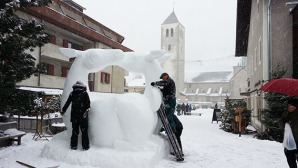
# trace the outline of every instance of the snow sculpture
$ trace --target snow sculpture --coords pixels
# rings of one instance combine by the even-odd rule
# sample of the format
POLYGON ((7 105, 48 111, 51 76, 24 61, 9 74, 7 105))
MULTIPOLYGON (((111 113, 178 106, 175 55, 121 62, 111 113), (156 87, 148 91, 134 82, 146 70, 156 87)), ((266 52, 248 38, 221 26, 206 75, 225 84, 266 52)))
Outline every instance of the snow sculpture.
POLYGON ((166 142, 158 136, 153 134, 153 131, 156 126, 157 120, 157 116, 156 112, 161 102, 161 96, 159 90, 150 86, 150 82, 158 80, 162 70, 160 63, 166 60, 169 56, 163 51, 152 51, 148 54, 129 52, 125 52, 115 49, 89 49, 85 51, 80 51, 63 48, 59 50, 66 56, 76 58, 69 71, 66 81, 62 97, 62 105, 64 105, 69 94, 72 90, 72 86, 77 80, 82 81, 88 88, 88 73, 97 72, 105 67, 109 65, 117 65, 131 71, 143 73, 146 79, 146 87, 144 96, 136 93, 120 94, 110 94, 89 92, 91 103, 91 110, 89 114, 89 135, 91 148, 87 151, 82 151, 80 139, 79 140, 78 150, 72 152, 69 147, 71 134, 70 109, 65 113, 64 120, 68 130, 54 136, 53 139, 44 146, 41 156, 58 161, 66 162, 71 164, 88 166, 86 165, 105 167, 139 167, 134 165, 141 165, 146 168, 154 167, 155 163, 165 156, 168 147, 166 142))
MULTIPOLYGON (((131 144, 141 143, 147 141, 151 136, 156 125, 157 119, 156 112, 161 102, 161 97, 159 91, 151 87, 150 84, 153 81, 159 80, 159 76, 163 72, 160 63, 168 59, 169 57, 165 51, 158 50, 152 51, 148 54, 129 52, 124 53, 120 50, 114 49, 89 49, 85 51, 80 51, 72 49, 62 48, 60 50, 63 55, 76 58, 72 66, 69 71, 62 97, 62 105, 64 105, 69 94, 72 90, 72 85, 78 80, 83 82, 88 88, 88 74, 90 73, 97 72, 109 65, 117 65, 133 72, 143 73, 146 79, 146 86, 144 95, 134 93, 128 94, 117 94, 89 93, 91 101, 91 110, 89 114, 89 134, 91 147, 96 146, 114 148, 120 148, 124 146, 134 146, 131 144)), ((64 121, 68 129, 67 135, 69 138, 71 134, 70 111, 70 107, 64 116, 64 121)))

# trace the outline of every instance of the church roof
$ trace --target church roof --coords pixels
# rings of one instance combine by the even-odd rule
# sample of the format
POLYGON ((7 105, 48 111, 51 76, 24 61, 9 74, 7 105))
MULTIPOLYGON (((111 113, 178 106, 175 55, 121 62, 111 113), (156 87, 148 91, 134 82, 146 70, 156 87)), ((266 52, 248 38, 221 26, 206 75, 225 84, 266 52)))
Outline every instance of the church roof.
POLYGON ((174 10, 167 18, 163 23, 164 24, 170 24, 175 23, 179 23, 179 22, 174 12, 174 10))
POLYGON ((229 82, 229 80, 232 76, 233 75, 232 71, 223 71, 221 72, 202 72, 198 74, 200 75, 198 75, 191 80, 194 82, 199 82, 197 83, 204 82, 229 82))

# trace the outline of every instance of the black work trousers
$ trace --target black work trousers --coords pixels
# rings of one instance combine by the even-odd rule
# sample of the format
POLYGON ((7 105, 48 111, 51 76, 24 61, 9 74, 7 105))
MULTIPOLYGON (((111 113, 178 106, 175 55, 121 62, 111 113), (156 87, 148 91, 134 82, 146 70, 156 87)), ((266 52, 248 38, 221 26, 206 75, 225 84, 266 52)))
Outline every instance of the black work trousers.
POLYGON ((83 149, 89 149, 90 146, 89 145, 88 128, 88 119, 83 119, 73 122, 72 123, 72 133, 70 146, 73 148, 76 148, 78 144, 78 141, 79 129, 81 129, 82 137, 82 145, 83 149))
POLYGON ((177 128, 179 129, 176 129, 175 135, 178 142, 180 146, 181 150, 182 150, 182 148, 181 137, 180 139, 182 132, 183 129, 177 128))
POLYGON ((297 168, 297 160, 298 162, 297 154, 297 150, 288 150, 285 148, 284 150, 287 160, 289 167, 290 168, 297 168))

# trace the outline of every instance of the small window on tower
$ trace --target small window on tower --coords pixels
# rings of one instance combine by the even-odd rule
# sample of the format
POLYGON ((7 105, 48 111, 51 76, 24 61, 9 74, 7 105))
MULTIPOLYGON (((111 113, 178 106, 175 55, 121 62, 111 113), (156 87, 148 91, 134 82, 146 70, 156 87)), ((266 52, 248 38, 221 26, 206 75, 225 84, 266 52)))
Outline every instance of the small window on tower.
POLYGON ((169 29, 166 29, 166 37, 169 37, 169 29))
POLYGON ((168 45, 168 51, 171 51, 171 45, 168 45))
POLYGON ((171 37, 173 37, 174 33, 174 31, 172 27, 171 29, 171 37))

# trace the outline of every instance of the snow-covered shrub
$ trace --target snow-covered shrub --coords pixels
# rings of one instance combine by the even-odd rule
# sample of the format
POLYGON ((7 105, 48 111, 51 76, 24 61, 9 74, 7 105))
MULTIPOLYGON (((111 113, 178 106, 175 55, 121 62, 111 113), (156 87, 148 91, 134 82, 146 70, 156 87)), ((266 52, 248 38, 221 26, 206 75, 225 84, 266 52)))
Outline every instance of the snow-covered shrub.
POLYGON ((234 112, 239 108, 245 108, 243 112, 241 113, 242 119, 244 119, 248 125, 249 121, 250 123, 251 115, 251 111, 246 109, 246 102, 243 100, 233 100, 228 97, 226 97, 226 101, 225 105, 226 109, 221 111, 222 122, 220 126, 220 128, 224 130, 225 131, 230 132, 234 131, 232 129, 232 122, 235 121, 235 117, 240 114, 234 112))

